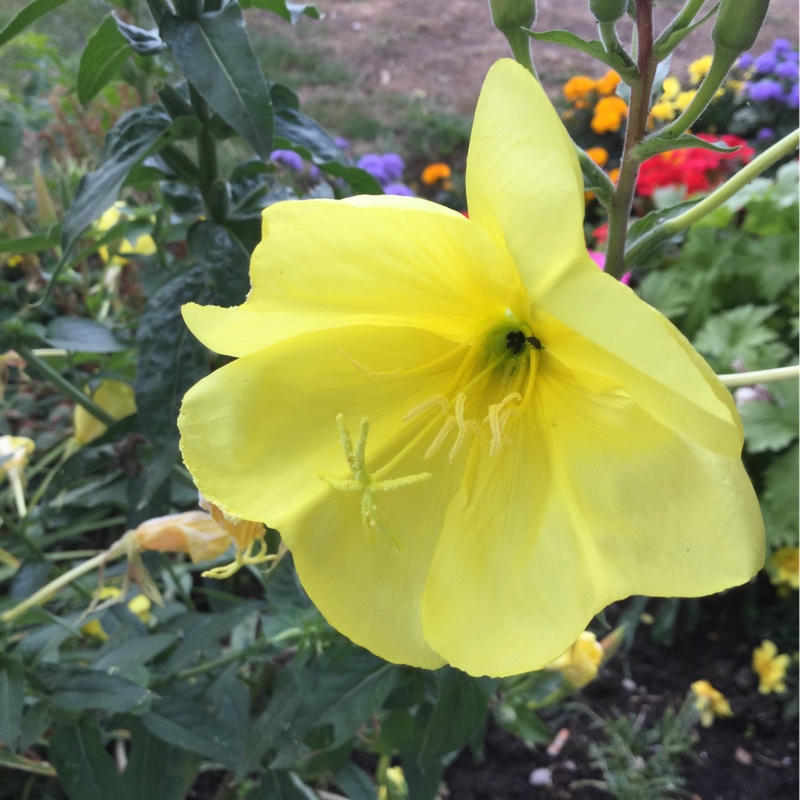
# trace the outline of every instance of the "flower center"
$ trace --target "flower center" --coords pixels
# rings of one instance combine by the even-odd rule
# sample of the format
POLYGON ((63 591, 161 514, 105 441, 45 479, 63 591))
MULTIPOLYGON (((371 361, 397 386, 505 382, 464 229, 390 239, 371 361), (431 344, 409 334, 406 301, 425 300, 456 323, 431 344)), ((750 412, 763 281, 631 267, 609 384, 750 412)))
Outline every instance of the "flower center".
POLYGON ((404 418, 408 422, 432 411, 435 415, 424 428, 431 431, 439 423, 438 429, 423 456, 430 459, 446 442, 450 443, 448 457, 452 462, 461 449, 468 434, 481 436, 486 430, 490 437, 490 454, 494 455, 503 445, 512 441, 506 432, 509 421, 518 416, 529 400, 537 372, 542 343, 529 328, 512 317, 490 330, 478 341, 468 347, 444 394, 432 396, 409 411, 404 418))

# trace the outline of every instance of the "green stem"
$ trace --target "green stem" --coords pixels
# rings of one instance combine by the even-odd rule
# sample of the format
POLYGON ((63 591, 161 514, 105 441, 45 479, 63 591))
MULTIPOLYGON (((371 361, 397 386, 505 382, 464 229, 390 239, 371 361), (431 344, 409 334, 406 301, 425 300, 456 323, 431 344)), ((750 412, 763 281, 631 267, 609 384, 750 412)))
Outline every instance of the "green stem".
POLYGON ((687 107, 676 120, 657 132, 654 136, 660 139, 673 139, 686 132, 705 110, 712 100, 725 79, 737 56, 736 52, 717 47, 709 70, 691 101, 687 107))
POLYGON ((573 143, 576 151, 583 174, 591 181, 587 188, 594 192, 599 202, 607 209, 610 207, 614 194, 615 188, 614 184, 608 176, 589 156, 579 145, 573 143))
POLYGON ((72 568, 40 589, 29 597, 1 615, 0 621, 7 623, 12 622, 31 608, 44 603, 48 601, 64 588, 77 579, 106 563, 125 554, 127 550, 126 537, 122 537, 109 548, 96 556, 72 568))
POLYGON ((71 383, 49 365, 37 356, 26 346, 19 344, 15 347, 20 356, 37 372, 58 387, 69 397, 84 408, 106 426, 111 426, 117 421, 87 395, 71 383))
POLYGON ((649 109, 651 91, 656 71, 657 64, 653 56, 653 8, 650 0, 636 0, 636 31, 638 70, 638 78, 631 82, 631 99, 619 179, 609 210, 609 233, 606 251, 605 272, 619 279, 625 272, 625 248, 628 224, 634 196, 640 163, 640 158, 637 153, 637 146, 644 137, 649 109))
POLYGON ((635 69, 636 65, 618 37, 616 27, 616 22, 598 22, 598 28, 602 42, 607 53, 620 57, 625 63, 626 67, 635 69))
POLYGON ((539 80, 532 58, 531 49, 531 39, 520 27, 519 30, 514 32, 509 32, 505 34, 512 51, 515 60, 521 65, 531 72, 534 77, 539 80))
POLYGON ((693 21, 700 9, 706 0, 687 0, 685 4, 672 21, 662 32, 655 41, 654 46, 654 50, 658 50, 667 42, 674 32, 688 27, 693 21))
POLYGON ((784 367, 748 372, 718 375, 719 379, 725 386, 730 387, 748 386, 760 383, 767 383, 800 378, 800 365, 793 365, 784 367))

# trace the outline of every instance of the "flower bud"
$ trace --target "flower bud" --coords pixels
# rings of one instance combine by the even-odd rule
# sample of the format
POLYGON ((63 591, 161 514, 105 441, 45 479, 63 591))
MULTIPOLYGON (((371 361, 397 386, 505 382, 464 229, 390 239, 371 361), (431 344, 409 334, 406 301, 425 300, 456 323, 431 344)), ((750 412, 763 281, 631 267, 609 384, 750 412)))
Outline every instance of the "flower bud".
POLYGON ((711 34, 716 50, 722 49, 738 55, 750 49, 755 42, 758 33, 762 25, 769 6, 769 0, 722 0, 711 34))
POLYGON ((196 116, 194 109, 187 99, 173 86, 169 84, 162 84, 156 91, 160 101, 171 118, 175 119, 181 116, 196 116))
POLYGON ((627 7, 627 0, 589 0, 590 11, 595 17, 598 23, 611 23, 616 21, 625 14, 627 7))
POLYGON ((586 631, 581 634, 579 638, 565 653, 545 667, 545 669, 561 672, 564 679, 572 688, 578 689, 586 685, 594 679, 603 660, 604 653, 601 645, 597 640, 595 634, 586 631))
POLYGON ((209 191, 207 204, 210 217, 217 222, 224 222, 227 218, 230 212, 231 196, 230 184, 225 180, 220 178, 215 180, 212 184, 209 191))
POLYGON ((515 35, 520 28, 529 28, 533 25, 536 15, 536 5, 535 0, 490 0, 490 5, 494 26, 506 36, 515 35))

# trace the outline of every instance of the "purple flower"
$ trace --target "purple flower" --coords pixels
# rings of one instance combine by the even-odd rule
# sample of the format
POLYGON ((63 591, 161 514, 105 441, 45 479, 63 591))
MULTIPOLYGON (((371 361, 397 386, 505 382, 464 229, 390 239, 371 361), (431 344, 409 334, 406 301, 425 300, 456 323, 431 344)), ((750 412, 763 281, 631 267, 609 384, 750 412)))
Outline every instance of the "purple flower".
POLYGON ((748 95, 753 102, 762 103, 772 100, 779 100, 783 99, 783 86, 777 81, 769 79, 764 79, 750 85, 748 95))
POLYGON ((289 150, 279 150, 272 151, 270 158, 272 162, 280 164, 296 172, 302 172, 303 168, 303 160, 301 156, 293 151, 289 150))
POLYGON ((786 38, 780 38, 775 40, 772 46, 772 50, 777 53, 783 52, 791 49, 791 44, 786 38))
POLYGON ((755 138, 759 141, 767 141, 771 140, 775 138, 775 134, 773 130, 767 127, 762 127, 757 133, 755 138))
POLYGON ((752 65, 754 60, 753 56, 749 53, 745 53, 738 59, 737 66, 738 68, 743 70, 748 69, 752 65))
POLYGON ((312 163, 308 167, 308 175, 311 180, 314 181, 318 180, 320 176, 320 171, 318 167, 312 163))
POLYGON ((390 183, 384 186, 384 192, 388 195, 395 195, 413 197, 415 196, 414 191, 404 184, 395 182, 396 183, 390 183))
POLYGON ((350 144, 348 140, 342 137, 336 137, 334 140, 336 146, 341 150, 346 151, 350 149, 350 144))
POLYGON ((769 51, 757 57, 754 62, 755 72, 762 74, 767 74, 771 73, 776 69, 777 61, 775 54, 773 52, 769 51))
POLYGON ((357 166, 364 170, 373 176, 383 185, 387 184, 390 180, 385 171, 383 157, 376 154, 367 154, 358 159, 357 166))
POLYGON ((795 82, 798 78, 798 64, 789 61, 785 61, 777 65, 774 73, 777 77, 790 80, 794 78, 795 82))
POLYGON ((398 181, 402 179, 405 164, 402 158, 397 153, 388 153, 383 156, 383 166, 385 174, 390 181, 398 181))
POLYGON ((735 404, 739 407, 751 402, 763 402, 767 403, 771 402, 772 397, 766 385, 762 384, 756 384, 752 386, 741 387, 735 390, 734 394, 735 404))
POLYGON ((791 87, 787 93, 782 98, 786 105, 790 108, 797 109, 800 104, 799 84, 795 83, 791 87))

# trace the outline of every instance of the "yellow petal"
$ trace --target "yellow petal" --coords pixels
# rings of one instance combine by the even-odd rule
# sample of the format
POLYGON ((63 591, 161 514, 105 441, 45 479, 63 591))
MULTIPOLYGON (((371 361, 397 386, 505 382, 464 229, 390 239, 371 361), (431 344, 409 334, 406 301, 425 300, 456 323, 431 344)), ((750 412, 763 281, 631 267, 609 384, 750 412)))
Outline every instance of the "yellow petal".
POLYGON ((188 326, 207 347, 226 355, 242 356, 304 332, 363 324, 422 328, 460 342, 488 316, 508 306, 510 293, 524 297, 514 266, 505 250, 494 245, 484 231, 464 216, 427 201, 411 198, 383 196, 353 198, 343 201, 315 200, 279 203, 264 210, 263 237, 251 260, 252 290, 245 305, 229 309, 188 305, 182 310, 188 326))
MULTIPOLYGON (((104 380, 97 388, 92 397, 95 403, 117 420, 122 419, 136 412, 135 395, 132 387, 120 381, 114 380, 104 380)), ((76 404, 74 412, 75 439, 83 446, 106 433, 107 427, 82 406, 76 404)))
POLYGON ((532 324, 543 344, 560 361, 574 371, 595 373, 616 381, 634 400, 661 422, 705 447, 728 456, 740 456, 743 439, 740 419, 730 395, 706 363, 668 320, 637 297, 629 288, 598 270, 588 256, 581 263, 576 262, 560 281, 536 298, 532 324))
POLYGON ((763 564, 763 530, 757 500, 740 460, 719 455, 692 444, 657 422, 611 385, 588 374, 579 383, 541 357, 535 402, 509 433, 513 443, 492 457, 474 445, 467 478, 449 509, 424 594, 423 615, 426 639, 448 662, 472 674, 504 675, 536 669, 557 658, 579 635, 593 615, 610 602, 636 593, 657 596, 699 596, 747 581, 763 564))
POLYGON ((450 465, 444 452, 427 462, 421 458, 430 440, 401 454, 420 425, 402 421, 410 410, 442 389, 454 365, 446 360, 454 345, 423 330, 366 327, 307 334, 242 358, 218 370, 187 392, 179 421, 184 459, 203 495, 229 513, 262 521, 279 530, 292 553, 303 585, 324 616, 344 634, 386 659, 432 668, 443 664, 422 637, 420 600, 436 538, 449 499, 461 479, 458 464, 450 465), (320 474, 344 480, 350 477, 335 418, 340 412, 354 433, 363 417, 369 417, 371 428, 366 451, 368 468, 375 472, 400 455, 386 475, 387 479, 425 472, 433 473, 431 480, 375 495, 381 520, 399 546, 399 552, 380 536, 367 534, 362 523, 360 492, 335 490, 320 474), (382 375, 370 371, 377 365, 389 372, 382 375))
POLYGON ((490 68, 476 108, 467 163, 467 196, 470 219, 485 228, 499 245, 506 246, 514 259, 524 282, 534 298, 542 285, 557 279, 560 272, 585 248, 583 230, 583 182, 574 147, 555 110, 540 85, 527 70, 510 60, 501 60, 490 68))

